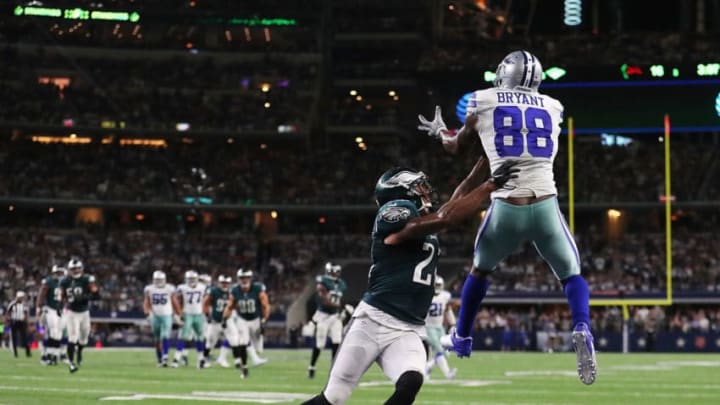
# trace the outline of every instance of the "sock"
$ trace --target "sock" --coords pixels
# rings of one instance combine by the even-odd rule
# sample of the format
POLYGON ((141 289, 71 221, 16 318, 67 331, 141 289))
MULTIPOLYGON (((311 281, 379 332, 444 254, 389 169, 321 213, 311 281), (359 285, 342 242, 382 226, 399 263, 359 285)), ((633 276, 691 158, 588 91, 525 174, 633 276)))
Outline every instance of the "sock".
POLYGON ((162 356, 163 357, 161 348, 160 347, 159 349, 160 345, 156 345, 156 353, 157 361, 159 364, 162 360, 162 356))
POLYGON ((578 323, 584 323, 590 328, 589 299, 589 290, 586 282, 582 276, 578 275, 575 275, 562 280, 563 287, 571 312, 574 327, 578 325, 578 323))
POLYGON ((80 363, 82 362, 82 351, 84 346, 78 343, 77 346, 77 362, 80 363))
POLYGON ((224 361, 226 361, 228 349, 228 347, 227 347, 223 344, 220 349, 220 352, 217 360, 221 362, 224 361))
POLYGON ((201 340, 197 340, 199 341, 196 341, 196 349, 198 353, 199 356, 201 356, 204 354, 205 348, 205 342, 201 340))
POLYGON ((435 363, 438 365, 442 372, 445 377, 448 378, 450 373, 449 364, 448 364, 446 356, 442 353, 437 353, 435 356, 435 363))
POLYGON ((185 359, 188 355, 187 348, 190 347, 192 347, 192 341, 189 340, 184 342, 184 346, 182 350, 182 355, 185 359))
POLYGON ((331 344, 332 361, 334 361, 335 358, 339 347, 339 344, 331 344))
MULTIPOLYGON (((237 346, 237 358, 239 358, 243 367, 245 367, 246 364, 247 366, 247 356, 248 358, 247 346, 241 345, 243 346, 237 346)), ((234 354, 235 352, 235 348, 233 348, 234 354)))
POLYGON ((395 390, 393 394, 385 403, 385 405, 409 405, 414 403, 415 398, 423 383, 423 375, 416 371, 405 371, 398 379, 395 385, 395 390))
POLYGON ((161 342, 162 348, 162 356, 166 358, 169 352, 170 343, 168 338, 163 338, 161 342))
POLYGON ((175 360, 180 360, 183 354, 185 342, 181 339, 178 339, 176 343, 175 358, 175 360))
POLYGON ((257 363, 261 360, 259 356, 255 346, 248 346, 247 350, 250 358, 253 364, 257 363))
POLYGON ((320 349, 316 347, 314 347, 312 353, 310 366, 314 368, 320 354, 320 349))
POLYGON ((468 275, 464 284, 461 296, 461 303, 456 326, 456 334, 461 337, 466 337, 470 336, 474 323, 475 318, 480 305, 486 294, 489 286, 489 281, 485 278, 481 279, 470 274, 468 275))
POLYGON ((210 356, 210 348, 206 345, 203 353, 204 357, 206 357, 206 358, 210 356))
POLYGON ((432 370, 432 369, 435 364, 435 359, 431 359, 426 362, 426 374, 428 374, 429 375, 432 370))
POLYGON ((74 362, 75 354, 75 344, 73 343, 67 345, 67 352, 68 360, 72 363, 74 362))

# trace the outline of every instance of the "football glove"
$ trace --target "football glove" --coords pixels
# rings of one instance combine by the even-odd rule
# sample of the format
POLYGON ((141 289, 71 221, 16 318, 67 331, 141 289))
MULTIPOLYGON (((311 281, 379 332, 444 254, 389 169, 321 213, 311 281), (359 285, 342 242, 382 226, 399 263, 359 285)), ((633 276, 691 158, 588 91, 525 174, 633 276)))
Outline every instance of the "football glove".
POLYGON ((421 131, 426 131, 428 135, 436 139, 443 139, 442 131, 447 131, 447 127, 442 118, 440 106, 435 106, 435 115, 432 121, 427 120, 423 115, 419 114, 418 117, 420 124, 417 129, 421 131))
POLYGON ((517 173, 521 170, 515 166, 519 163, 514 160, 507 160, 491 174, 491 178, 489 180, 499 189, 504 188, 507 182, 512 179, 516 179, 518 177, 517 173))
POLYGON ((263 319, 261 319, 260 324, 260 329, 259 331, 260 335, 264 335, 266 325, 267 321, 263 319))
POLYGON ((226 329, 227 327, 227 318, 223 318, 221 324, 222 329, 226 329))

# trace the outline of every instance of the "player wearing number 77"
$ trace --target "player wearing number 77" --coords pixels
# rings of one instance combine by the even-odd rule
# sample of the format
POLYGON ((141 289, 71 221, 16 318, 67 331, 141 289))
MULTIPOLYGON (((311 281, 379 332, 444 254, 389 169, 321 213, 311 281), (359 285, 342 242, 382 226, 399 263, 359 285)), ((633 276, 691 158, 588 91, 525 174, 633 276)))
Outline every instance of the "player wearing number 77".
POLYGON ((469 356, 472 349, 471 336, 473 321, 489 286, 488 278, 499 262, 513 252, 523 240, 532 241, 536 249, 561 282, 570 307, 574 327, 573 342, 577 356, 578 373, 582 382, 589 385, 595 381, 596 364, 593 340, 590 329, 588 285, 581 275, 578 250, 558 205, 553 169, 564 108, 558 100, 538 92, 542 77, 542 67, 538 59, 528 51, 514 51, 506 56, 498 66, 493 88, 475 91, 468 101, 465 125, 455 134, 447 130, 437 106, 434 121, 429 121, 420 115, 420 129, 441 140, 444 148, 451 153, 456 153, 462 144, 479 138, 492 168, 498 168, 509 159, 517 160, 520 171, 517 178, 508 182, 509 187, 493 192, 491 205, 478 231, 474 251, 473 269, 464 284, 456 330, 450 335, 453 350, 461 357, 469 356))
POLYGON ((203 298, 207 287, 203 284, 199 282, 199 275, 195 270, 190 270, 185 272, 185 283, 179 286, 176 293, 180 308, 177 314, 183 316, 183 326, 180 338, 176 347, 175 357, 171 367, 178 367, 180 359, 186 367, 189 361, 185 350, 185 346, 190 346, 193 337, 196 343, 197 357, 197 367, 202 369, 207 367, 204 355, 205 317, 203 313, 203 298))
POLYGON ((303 405, 340 405, 346 402, 362 376, 373 362, 377 362, 385 374, 395 385, 395 391, 384 404, 396 405, 413 403, 423 381, 427 356, 422 341, 425 334, 425 320, 434 292, 434 283, 438 258, 439 244, 436 233, 463 223, 477 214, 492 191, 499 189, 515 176, 514 162, 508 161, 496 169, 490 179, 484 182, 485 160, 480 158, 470 173, 457 188, 449 201, 433 213, 432 188, 424 173, 408 168, 396 168, 386 171, 376 183, 375 195, 379 207, 373 227, 371 252, 372 262, 367 290, 355 311, 332 367, 328 383, 322 393, 308 401, 303 405))

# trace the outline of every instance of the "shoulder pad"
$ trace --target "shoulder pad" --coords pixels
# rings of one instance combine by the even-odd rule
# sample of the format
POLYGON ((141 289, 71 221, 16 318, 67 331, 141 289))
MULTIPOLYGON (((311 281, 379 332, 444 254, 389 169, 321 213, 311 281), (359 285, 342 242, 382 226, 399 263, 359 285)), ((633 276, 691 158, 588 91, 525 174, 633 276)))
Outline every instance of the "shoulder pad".
POLYGON ((266 291, 266 285, 265 287, 264 283, 259 282, 256 282, 254 283, 253 283, 255 288, 259 290, 259 292, 263 292, 266 291))
POLYGON ((378 212, 378 219, 384 222, 391 223, 404 222, 411 218, 419 215, 414 203, 408 200, 394 200, 387 203, 380 208, 378 212))

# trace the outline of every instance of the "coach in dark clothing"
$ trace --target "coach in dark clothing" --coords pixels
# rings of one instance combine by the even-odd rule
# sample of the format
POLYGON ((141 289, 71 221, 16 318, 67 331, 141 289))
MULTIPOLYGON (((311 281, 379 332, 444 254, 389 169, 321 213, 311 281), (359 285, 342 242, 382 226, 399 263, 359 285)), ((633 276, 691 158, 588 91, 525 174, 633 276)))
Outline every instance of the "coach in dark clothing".
POLYGON ((28 321, 29 309, 26 303, 26 294, 22 291, 18 291, 16 294, 16 299, 11 302, 8 307, 6 313, 6 321, 10 326, 14 356, 18 358, 17 348, 21 345, 25 347, 27 357, 31 357, 30 345, 30 341, 28 337, 28 321))

